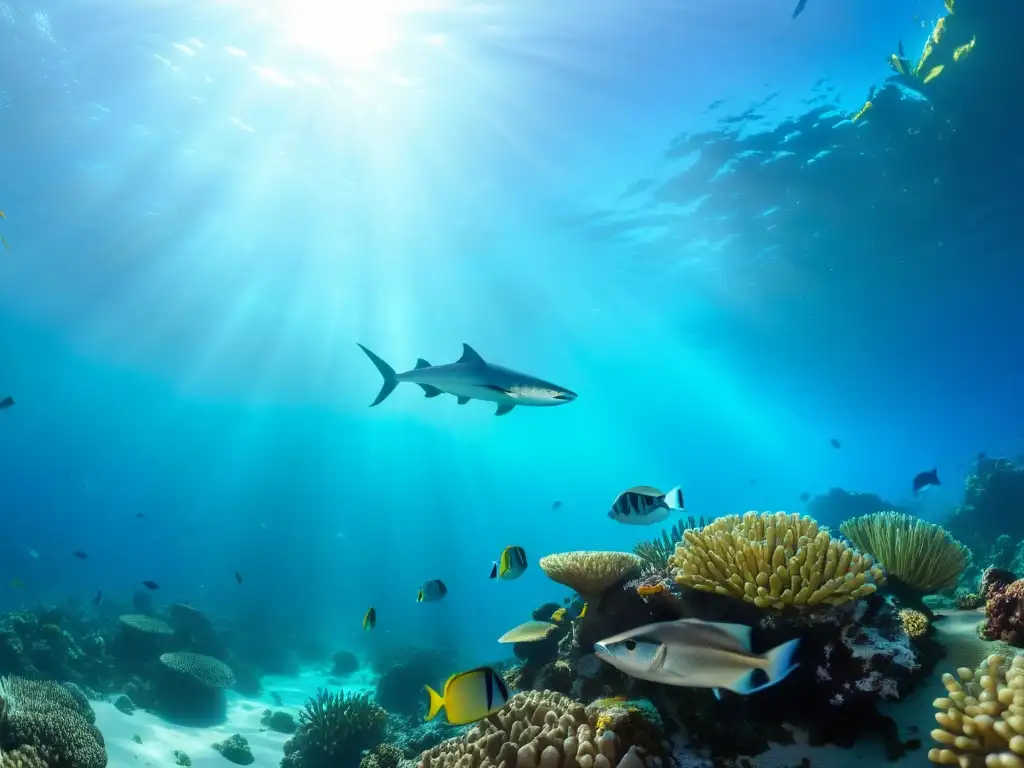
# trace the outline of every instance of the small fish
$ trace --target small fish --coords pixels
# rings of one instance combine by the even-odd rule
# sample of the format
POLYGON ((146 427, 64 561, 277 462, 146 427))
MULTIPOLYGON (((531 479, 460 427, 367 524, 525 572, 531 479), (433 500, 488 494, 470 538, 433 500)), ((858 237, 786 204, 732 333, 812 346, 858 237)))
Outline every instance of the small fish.
POLYGON ((650 585, 641 585, 636 588, 636 593, 642 597, 646 597, 661 593, 665 590, 665 585, 661 583, 650 585))
POLYGON ((159 589, 159 585, 155 581, 149 580, 145 580, 141 582, 147 589, 151 590, 155 590, 159 589))
POLYGON ((986 459, 988 454, 984 451, 979 451, 976 457, 977 462, 978 461, 982 461, 986 459))
POLYGON ((799 0, 792 14, 792 19, 796 19, 805 9, 808 0, 799 0))
POLYGON ((562 504, 561 500, 557 500, 552 503, 551 509, 554 510, 561 508, 562 504))
POLYGON ((807 492, 802 492, 799 497, 801 502, 805 502, 809 501, 811 495, 807 492))
POLYGON ((429 696, 429 710, 425 720, 429 721, 435 718, 442 708, 445 709, 448 723, 452 725, 465 725, 479 721, 499 711, 509 701, 509 692, 500 674, 488 667, 482 667, 453 675, 447 680, 443 689, 443 695, 440 695, 429 686, 425 686, 429 696))
POLYGON ((3 211, 0 211, 0 219, 5 219, 7 218, 3 211))
POLYGON ((9 245, 6 240, 1 234, 0 237, 0 242, 3 246, 5 250, 9 251, 10 249, 9 245))
POLYGON ((428 602, 437 602, 443 599, 446 595, 448 590, 442 580, 436 579, 425 582, 419 590, 417 594, 417 603, 428 602))
POLYGON ((97 606, 102 602, 102 591, 97 590, 96 594, 93 600, 93 604, 97 606))
POLYGON ((927 472, 921 472, 914 477, 912 485, 914 494, 918 494, 920 491, 932 486, 936 486, 941 485, 937 472, 937 468, 927 472))
POLYGON ((567 610, 564 606, 554 611, 551 616, 549 620, 556 622, 561 622, 564 618, 567 610))
POLYGON ((577 618, 579 619, 583 619, 586 615, 588 606, 588 603, 585 602, 577 618))
POLYGON ((368 632, 374 629, 376 625, 376 619, 377 617, 375 608, 370 607, 366 613, 362 622, 362 626, 364 631, 368 632))
POLYGON ((4 396, 0 401, 0 409, 7 409, 15 405, 14 397, 8 396, 4 396))
POLYGON ((145 517, 145 514, 141 512, 139 512, 135 514, 136 519, 137 518, 140 519, 145 517))
POLYGON ((517 405, 530 406, 554 406, 571 402, 577 398, 576 394, 555 384, 487 362, 468 344, 463 344, 463 353, 460 359, 453 363, 435 366, 420 358, 412 370, 398 373, 387 363, 363 345, 358 345, 376 367, 385 381, 371 407, 378 405, 386 399, 401 382, 415 383, 424 390, 426 397, 431 398, 447 393, 455 395, 460 406, 474 399, 497 403, 496 416, 506 415, 517 405))
POLYGON ((236 579, 237 584, 242 584, 243 582, 243 576, 236 569, 234 572, 233 570, 235 581, 236 579))
POLYGON ((528 565, 525 550, 518 546, 509 546, 504 549, 498 561, 493 562, 489 578, 493 579, 512 580, 516 579, 524 573, 528 565))
POLYGON ((81 560, 85 560, 89 558, 88 554, 81 550, 77 550, 73 552, 73 556, 81 560))
POLYGON ((599 658, 635 678, 676 686, 724 689, 745 695, 759 691, 778 683, 794 670, 793 656, 799 644, 798 638, 788 641, 762 655, 754 654, 751 649, 751 627, 743 625, 707 622, 696 619, 682 619, 644 626, 613 636, 595 644, 595 653, 599 658))
POLYGON ((18 589, 19 590, 24 588, 24 582, 19 578, 13 578, 10 582, 10 587, 14 589, 18 589))
POLYGON ((837 439, 833 438, 829 441, 832 447, 838 450, 842 448, 840 441, 837 439))
POLYGON ((28 551, 29 556, 34 559, 38 559, 39 557, 39 553, 34 549, 29 548, 28 551))
POLYGON ((632 525, 649 525, 662 522, 668 518, 670 510, 683 510, 684 500, 680 487, 676 487, 665 493, 648 486, 636 486, 618 494, 607 516, 614 521, 632 525))

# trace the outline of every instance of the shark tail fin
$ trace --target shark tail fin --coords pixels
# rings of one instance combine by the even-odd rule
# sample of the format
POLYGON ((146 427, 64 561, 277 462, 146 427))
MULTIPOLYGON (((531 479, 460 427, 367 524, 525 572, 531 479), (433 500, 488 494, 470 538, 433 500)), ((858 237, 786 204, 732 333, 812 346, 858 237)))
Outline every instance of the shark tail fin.
POLYGON ((370 350, 361 344, 358 345, 375 365, 380 373, 384 380, 381 388, 371 407, 378 405, 386 399, 393 391, 397 386, 399 382, 396 371, 383 360, 370 350))

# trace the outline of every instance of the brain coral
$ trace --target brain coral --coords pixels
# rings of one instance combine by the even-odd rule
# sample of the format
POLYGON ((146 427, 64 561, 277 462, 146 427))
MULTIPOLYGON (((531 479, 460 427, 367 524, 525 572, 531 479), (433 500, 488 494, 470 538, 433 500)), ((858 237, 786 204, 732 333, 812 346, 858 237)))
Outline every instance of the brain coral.
POLYGON ((582 704, 564 695, 550 691, 516 694, 496 716, 501 728, 488 721, 481 721, 464 736, 447 741, 423 753, 417 768, 575 768, 580 765, 595 768, 616 768, 621 758, 619 740, 611 730, 597 737, 582 704))
POLYGON ((723 516, 699 531, 688 530, 669 563, 676 569, 675 580, 683 586, 742 599, 759 607, 780 609, 789 606, 837 605, 873 593, 884 580, 884 573, 869 556, 863 555, 844 541, 833 538, 811 518, 797 514, 748 512, 744 515, 723 516))
POLYGON ((212 689, 227 688, 235 682, 235 676, 231 668, 216 658, 200 654, 183 652, 161 654, 160 662, 169 669, 187 675, 207 687, 212 689))
MULTIPOLYGON (((5 751, 27 746, 33 747, 49 768, 104 768, 108 764, 103 736, 92 723, 95 716, 84 697, 80 699, 77 692, 56 682, 27 680, 14 677, 0 678, 0 698, 3 704, 3 727, 0 731, 0 745, 5 751)), ((30 755, 25 760, 25 765, 31 766, 30 755)))
POLYGON ((964 667, 957 670, 957 677, 947 673, 942 676, 948 696, 934 700, 937 711, 935 718, 940 727, 930 733, 940 746, 929 751, 928 757, 934 763, 962 768, 1024 768, 1024 715, 1020 714, 1024 706, 1024 657, 1018 656, 1007 666, 1002 656, 994 655, 984 660, 975 671, 964 667))

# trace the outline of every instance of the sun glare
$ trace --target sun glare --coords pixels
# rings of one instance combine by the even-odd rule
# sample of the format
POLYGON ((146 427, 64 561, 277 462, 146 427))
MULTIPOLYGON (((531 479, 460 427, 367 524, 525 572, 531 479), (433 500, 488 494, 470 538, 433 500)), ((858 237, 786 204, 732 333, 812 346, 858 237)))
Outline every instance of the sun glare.
POLYGON ((322 53, 341 65, 357 67, 369 67, 376 58, 394 45, 399 37, 399 4, 393 0, 287 0, 279 6, 281 29, 287 43, 322 53))

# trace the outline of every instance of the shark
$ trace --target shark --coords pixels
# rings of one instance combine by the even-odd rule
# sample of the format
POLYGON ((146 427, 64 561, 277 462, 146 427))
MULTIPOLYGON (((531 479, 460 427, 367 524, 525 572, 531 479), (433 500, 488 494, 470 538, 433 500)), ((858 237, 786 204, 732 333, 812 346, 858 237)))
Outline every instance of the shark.
POLYGON ((574 401, 577 397, 576 393, 550 382, 488 362, 469 345, 464 343, 462 356, 457 362, 434 366, 420 357, 412 370, 400 373, 364 345, 357 344, 377 368, 384 380, 379 393, 370 407, 380 405, 402 382, 415 383, 423 389, 428 399, 446 393, 454 395, 461 406, 473 399, 497 403, 495 415, 500 416, 511 412, 515 406, 555 406, 574 401))

